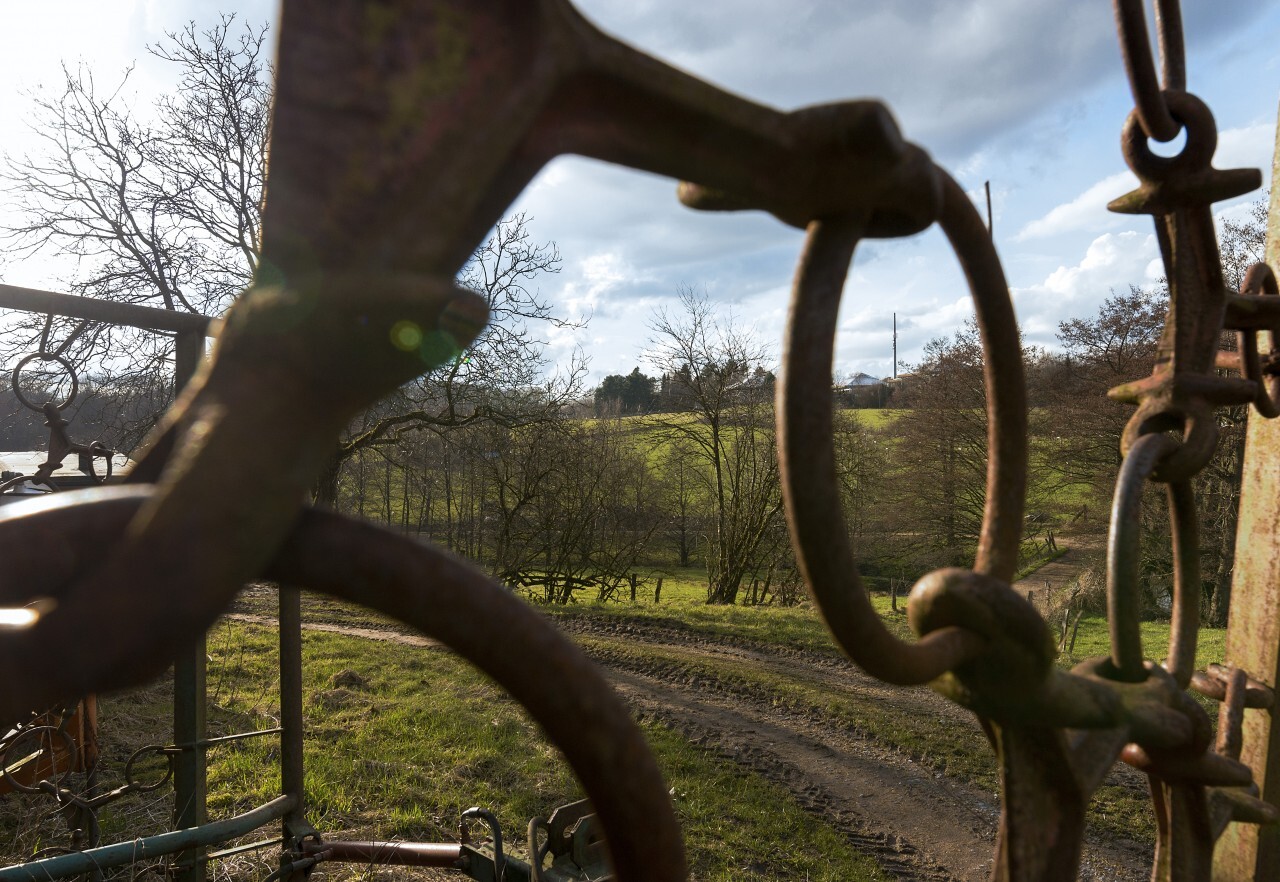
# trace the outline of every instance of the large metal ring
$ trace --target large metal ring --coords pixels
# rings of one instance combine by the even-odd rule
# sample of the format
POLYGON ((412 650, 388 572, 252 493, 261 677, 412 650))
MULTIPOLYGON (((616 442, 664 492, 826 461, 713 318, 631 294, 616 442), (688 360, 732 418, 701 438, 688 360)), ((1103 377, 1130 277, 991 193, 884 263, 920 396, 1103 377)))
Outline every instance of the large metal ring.
MULTIPOLYGON (((1141 498, 1146 483, 1180 447, 1178 441, 1164 433, 1140 436, 1128 450, 1118 475, 1111 516, 1107 560, 1108 621, 1111 643, 1112 678, 1124 682, 1141 682, 1147 679, 1141 635, 1141 595, 1138 589, 1141 552, 1141 498)), ((1200 575, 1198 561, 1198 524, 1190 478, 1170 481, 1167 486, 1174 560, 1174 601, 1169 654, 1166 666, 1181 689, 1186 689, 1194 673, 1196 638, 1199 622, 1200 575)))
POLYGON ((21 372, 26 365, 35 360, 48 361, 55 361, 64 368, 70 378, 70 390, 63 401, 55 405, 56 409, 63 410, 74 401, 78 392, 78 378, 74 368, 65 357, 58 355, 49 355, 41 353, 33 353, 20 360, 13 370, 11 382, 13 393, 22 404, 29 409, 38 412, 43 412, 43 406, 34 404, 22 393, 20 381, 21 372))
POLYGON ((74 451, 83 454, 87 457, 88 477, 95 483, 101 485, 106 483, 113 475, 113 462, 115 451, 109 448, 100 440, 95 440, 80 451, 74 451), (104 458, 105 464, 105 475, 99 476, 93 466, 93 460, 98 457, 104 458))
POLYGON ((172 777, 174 773, 174 765, 172 757, 162 745, 147 745, 134 751, 127 760, 124 771, 125 780, 131 792, 148 793, 156 790, 165 785, 172 777), (134 777, 135 765, 146 754, 156 754, 165 760, 165 772, 163 776, 153 782, 147 783, 142 782, 134 777))
MULTIPOLYGON (((848 267, 862 232, 861 217, 813 221, 796 278, 785 345, 783 382, 779 386, 777 415, 783 494, 794 547, 805 579, 837 642, 854 661, 874 676, 897 685, 928 682, 978 653, 984 641, 973 632, 949 627, 929 633, 914 644, 901 641, 883 626, 860 585, 850 541, 842 517, 835 471, 831 382, 838 308, 848 267)), ((989 425, 989 451, 986 505, 975 570, 1008 583, 1015 572, 1021 535, 1026 477, 1026 407, 1019 335, 1004 276, 987 230, 966 194, 946 172, 936 169, 943 195, 940 221, 969 281, 983 342, 989 425)))
MULTIPOLYGON (((675 882, 686 879, 683 845, 667 787, 641 732, 629 712, 594 664, 547 620, 467 562, 439 549, 412 541, 371 524, 313 510, 304 513, 263 575, 286 584, 322 591, 390 615, 446 645, 506 689, 530 713, 573 768, 599 817, 620 882, 675 882)), ((0 585, 0 603, 18 603, 27 593, 57 596, 76 583, 73 575, 95 565, 95 548, 115 542, 155 488, 145 484, 65 492, 47 500, 7 505, 0 521, 0 556, 12 577, 0 585), (50 542, 70 536, 77 541, 63 541, 56 574, 49 572, 50 542)), ((48 680, 66 691, 99 692, 109 674, 93 667, 91 650, 40 656, 48 680)), ((28 657, 48 644, 42 629, 54 625, 65 603, 28 630, 0 633, 0 667, 30 670, 28 657)), ((145 655, 145 647, 163 638, 126 620, 117 622, 113 638, 145 655)), ((0 680, 0 720, 17 713, 14 705, 27 699, 9 694, 0 680)), ((65 644, 91 646, 95 633, 65 633, 65 644)), ((101 621, 81 614, 76 617, 86 629, 101 621)))

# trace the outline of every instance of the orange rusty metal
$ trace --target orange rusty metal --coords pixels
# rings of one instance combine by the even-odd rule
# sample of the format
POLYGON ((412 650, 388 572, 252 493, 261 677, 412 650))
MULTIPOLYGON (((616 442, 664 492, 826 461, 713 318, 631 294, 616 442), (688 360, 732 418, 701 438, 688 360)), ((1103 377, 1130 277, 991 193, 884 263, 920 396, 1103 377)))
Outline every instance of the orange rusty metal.
POLYGON ((488 315, 482 299, 453 285, 453 274, 532 176, 554 156, 572 152, 682 179, 679 200, 698 210, 762 209, 810 233, 795 287, 779 413, 787 504, 798 556, 839 643, 860 663, 889 682, 925 682, 977 713, 998 752, 1003 799, 994 880, 1071 880, 1078 869, 1086 803, 1119 757, 1150 775, 1160 832, 1155 880, 1207 879, 1215 841, 1230 821, 1275 822, 1280 812, 1254 795, 1253 784, 1280 786, 1271 753, 1255 758, 1259 713, 1244 710, 1276 681, 1276 561, 1277 483, 1275 427, 1252 428, 1248 494, 1240 586, 1274 622, 1234 626, 1229 672, 1220 677, 1193 672, 1196 520, 1188 480, 1214 454, 1217 405, 1262 401, 1273 361, 1245 347, 1235 362, 1247 376, 1218 377, 1216 343, 1224 326, 1265 337, 1280 316, 1264 278, 1237 296, 1224 291, 1209 205, 1258 185, 1257 171, 1212 169, 1217 134, 1209 108, 1187 92, 1178 2, 1158 0, 1161 73, 1157 78, 1139 0, 1114 0, 1136 106, 1123 132, 1123 150, 1141 185, 1112 207, 1154 216, 1172 298, 1156 371, 1113 392, 1139 406, 1123 443, 1137 457, 1129 475, 1170 483, 1178 566, 1174 652, 1167 668, 1142 657, 1126 560, 1137 532, 1120 525, 1113 540, 1116 655, 1057 670, 1049 631, 1036 611, 1010 588, 1021 531, 1026 462, 1026 405, 1017 332, 1002 271, 988 234, 962 189, 902 135, 883 104, 857 100, 779 113, 712 87, 599 33, 565 0, 367 4, 358 0, 284 0, 268 192, 258 278, 227 316, 214 356, 169 412, 134 475, 139 485, 0 511, 0 555, 16 578, 0 586, 0 603, 53 599, 31 627, 0 631, 0 667, 28 671, 31 658, 49 658, 39 677, 0 678, 0 722, 66 696, 144 682, 213 622, 243 582, 264 574, 371 605, 441 638, 511 691, 563 750, 594 802, 621 880, 673 882, 687 875, 678 825, 661 774, 624 707, 577 648, 464 562, 375 528, 307 510, 304 499, 347 421, 399 385, 446 361, 478 333, 488 315), (847 266, 860 238, 911 235, 937 222, 948 236, 970 282, 984 338, 991 431, 986 515, 974 568, 935 571, 916 584, 908 611, 916 643, 890 638, 861 597, 830 489, 830 336, 847 266), (1216 746, 1208 716, 1184 689, 1194 683, 1224 698, 1216 746), (1176 158, 1156 157, 1147 144, 1186 129, 1187 145, 1176 158), (409 320, 422 330, 423 346, 407 351, 394 344, 391 329, 409 320), (106 620, 115 622, 114 641, 92 641, 106 620), (113 549, 106 557, 84 552, 95 540, 113 549))

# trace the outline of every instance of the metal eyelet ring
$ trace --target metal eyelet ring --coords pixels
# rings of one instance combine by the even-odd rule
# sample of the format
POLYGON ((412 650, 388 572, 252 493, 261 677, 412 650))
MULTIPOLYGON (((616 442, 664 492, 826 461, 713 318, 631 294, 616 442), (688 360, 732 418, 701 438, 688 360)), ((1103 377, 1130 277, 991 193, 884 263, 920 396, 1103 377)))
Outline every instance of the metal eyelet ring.
MULTIPOLYGON (((1260 330, 1239 331, 1239 346, 1241 353, 1241 366, 1243 375, 1258 384, 1259 389, 1254 405, 1259 414, 1268 419, 1280 416, 1280 377, 1265 375, 1262 368, 1259 343, 1260 330)), ((1272 269, 1266 263, 1254 263, 1247 271, 1240 289, 1241 295, 1280 295, 1280 287, 1272 269)), ((1274 351, 1275 343, 1273 334, 1271 345, 1274 351)))
POLYGON ((25 407, 36 412, 43 412, 43 406, 35 404, 24 395, 21 388, 20 377, 23 368, 34 360, 57 362, 66 372, 70 381, 70 390, 62 402, 55 405, 56 409, 61 411, 74 401, 78 392, 78 380, 75 370, 68 360, 58 355, 48 355, 40 353, 33 353, 23 358, 14 368, 11 382, 13 394, 25 407))
POLYGON ((1123 155, 1130 167, 1139 178, 1146 181, 1163 181, 1175 175, 1184 175, 1209 168, 1217 145, 1217 129, 1212 113, 1204 102, 1191 93, 1167 90, 1162 95, 1172 114, 1186 132, 1186 142, 1181 152, 1171 157, 1162 157, 1152 152, 1147 134, 1136 111, 1131 112, 1123 126, 1121 143, 1123 155))
POLYGON ((132 753, 126 763, 124 770, 124 776, 132 792, 146 793, 154 791, 165 785, 172 778, 174 770, 172 756, 160 745, 149 745, 138 749, 132 753), (165 774, 153 783, 142 783, 134 777, 134 765, 146 754, 159 754, 165 761, 165 774))
POLYGON ((115 452, 98 439, 90 443, 86 451, 87 455, 88 477, 98 485, 104 484, 113 476, 113 459, 115 452), (102 457, 105 462, 105 475, 99 476, 94 469, 93 462, 96 457, 102 457))
POLYGON ((0 774, 5 782, 16 791, 31 794, 44 792, 49 788, 39 786, 47 781, 59 789, 74 769, 79 752, 70 732, 60 727, 41 725, 28 728, 16 735, 5 747, 0 756, 0 774), (49 776, 30 785, 23 784, 14 772, 21 773, 23 766, 34 760, 38 768, 44 754, 51 757, 52 770, 49 776), (62 771, 58 771, 58 749, 54 738, 63 740, 65 753, 69 760, 62 771))

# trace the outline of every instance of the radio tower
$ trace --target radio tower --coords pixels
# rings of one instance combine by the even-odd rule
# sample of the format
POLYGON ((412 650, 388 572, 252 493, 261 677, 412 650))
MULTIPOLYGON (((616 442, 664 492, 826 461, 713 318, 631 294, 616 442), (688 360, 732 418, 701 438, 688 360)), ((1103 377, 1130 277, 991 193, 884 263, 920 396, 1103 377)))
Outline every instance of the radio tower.
POLYGON ((892 339, 893 347, 893 378, 897 379, 897 342, 896 319, 896 311, 893 315, 893 335, 892 339))

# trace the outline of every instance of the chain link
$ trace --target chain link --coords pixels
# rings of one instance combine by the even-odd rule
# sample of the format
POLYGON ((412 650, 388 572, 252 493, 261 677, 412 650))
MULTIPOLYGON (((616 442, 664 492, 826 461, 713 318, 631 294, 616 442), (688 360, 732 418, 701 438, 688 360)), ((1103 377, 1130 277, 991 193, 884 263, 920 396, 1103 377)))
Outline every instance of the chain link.
POLYGON ((1173 140, 1183 128, 1167 102, 1167 90, 1183 91, 1186 87, 1185 61, 1179 0, 1156 0, 1156 14, 1162 77, 1158 78, 1150 46, 1143 0, 1114 0, 1114 8, 1124 61, 1142 130, 1146 137, 1165 142, 1173 140))

